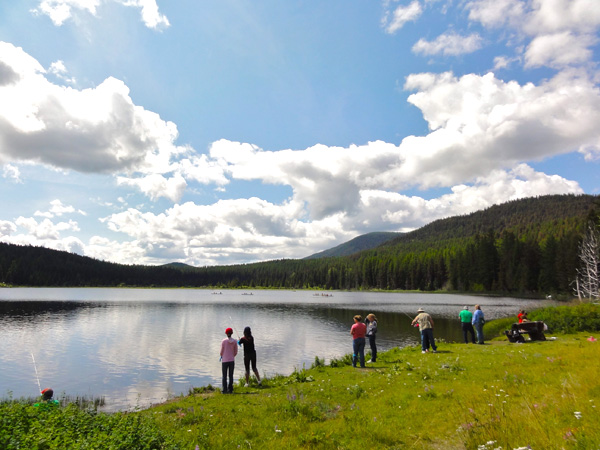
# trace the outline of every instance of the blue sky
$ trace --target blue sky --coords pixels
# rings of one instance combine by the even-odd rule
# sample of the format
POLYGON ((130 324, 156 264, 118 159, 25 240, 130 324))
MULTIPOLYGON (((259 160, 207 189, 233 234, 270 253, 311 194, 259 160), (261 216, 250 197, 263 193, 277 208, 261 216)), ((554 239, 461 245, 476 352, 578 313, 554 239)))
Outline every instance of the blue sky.
POLYGON ((124 264, 160 264, 177 261, 199 266, 233 264, 285 258, 301 258, 372 231, 408 231, 444 217, 471 212, 514 199, 556 193, 600 194, 600 85, 599 57, 600 3, 596 0, 530 0, 294 1, 27 0, 0 3, 0 241, 26 245, 39 245, 124 264))

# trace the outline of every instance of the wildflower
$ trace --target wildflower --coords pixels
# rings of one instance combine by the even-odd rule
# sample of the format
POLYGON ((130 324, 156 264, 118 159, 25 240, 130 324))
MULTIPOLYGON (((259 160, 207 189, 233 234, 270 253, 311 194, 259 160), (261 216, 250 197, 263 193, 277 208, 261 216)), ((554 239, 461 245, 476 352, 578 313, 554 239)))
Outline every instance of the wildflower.
POLYGON ((574 414, 577 419, 581 419, 581 412, 577 411, 575 411, 574 414))

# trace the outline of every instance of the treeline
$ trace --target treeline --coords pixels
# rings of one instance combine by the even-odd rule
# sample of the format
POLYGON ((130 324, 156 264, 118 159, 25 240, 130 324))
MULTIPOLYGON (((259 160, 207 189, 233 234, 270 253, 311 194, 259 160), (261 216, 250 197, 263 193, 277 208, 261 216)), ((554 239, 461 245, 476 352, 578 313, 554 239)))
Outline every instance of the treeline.
POLYGON ((264 287, 281 288, 416 290, 428 291, 444 289, 477 292, 503 292, 517 294, 550 294, 571 292, 578 264, 578 247, 586 224, 591 220, 598 220, 598 197, 586 195, 569 196, 548 196, 515 201, 495 206, 473 214, 440 220, 372 249, 348 256, 298 260, 279 260, 252 264, 195 268, 172 265, 156 267, 115 264, 44 248, 0 244, 0 283, 23 286, 108 286, 250 288, 264 287))

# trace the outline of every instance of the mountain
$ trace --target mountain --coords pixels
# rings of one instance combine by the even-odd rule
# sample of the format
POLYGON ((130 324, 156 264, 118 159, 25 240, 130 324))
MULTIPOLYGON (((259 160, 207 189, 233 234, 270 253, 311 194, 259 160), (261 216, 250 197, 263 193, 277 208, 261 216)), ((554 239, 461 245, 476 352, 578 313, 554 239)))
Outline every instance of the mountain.
POLYGON ((347 256, 361 251, 371 249, 379 246, 401 235, 403 233, 393 232, 371 232, 357 237, 330 249, 319 252, 305 258, 303 259, 311 259, 329 257, 347 256))
POLYGON ((37 247, 0 243, 0 286, 103 286, 252 288, 259 287, 295 289, 312 288, 322 289, 433 290, 461 291, 478 293, 493 292, 514 295, 570 294, 580 261, 578 253, 583 231, 590 220, 600 221, 600 197, 588 195, 554 195, 512 201, 466 215, 441 219, 409 233, 371 233, 305 259, 287 259, 227 266, 195 267, 179 263, 156 266, 127 265, 111 263, 69 253, 37 247), (380 243, 379 239, 390 238, 380 243))

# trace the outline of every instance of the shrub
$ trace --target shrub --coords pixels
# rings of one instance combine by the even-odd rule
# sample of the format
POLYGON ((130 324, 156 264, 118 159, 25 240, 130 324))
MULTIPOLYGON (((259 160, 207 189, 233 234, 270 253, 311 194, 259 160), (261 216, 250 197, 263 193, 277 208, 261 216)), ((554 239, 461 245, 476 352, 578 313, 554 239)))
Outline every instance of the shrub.
MULTIPOLYGON (((549 333, 600 332, 600 305, 591 303, 581 303, 581 304, 542 308, 528 312, 529 319, 533 321, 543 321, 548 327, 549 333)), ((503 336, 505 330, 509 330, 513 323, 517 322, 517 316, 490 321, 486 323, 484 330, 485 335, 491 337, 503 336)))
POLYGON ((549 307, 535 310, 528 314, 531 320, 542 321, 548 326, 550 332, 556 333, 596 332, 600 331, 600 305, 591 303, 583 303, 572 306, 549 307))

